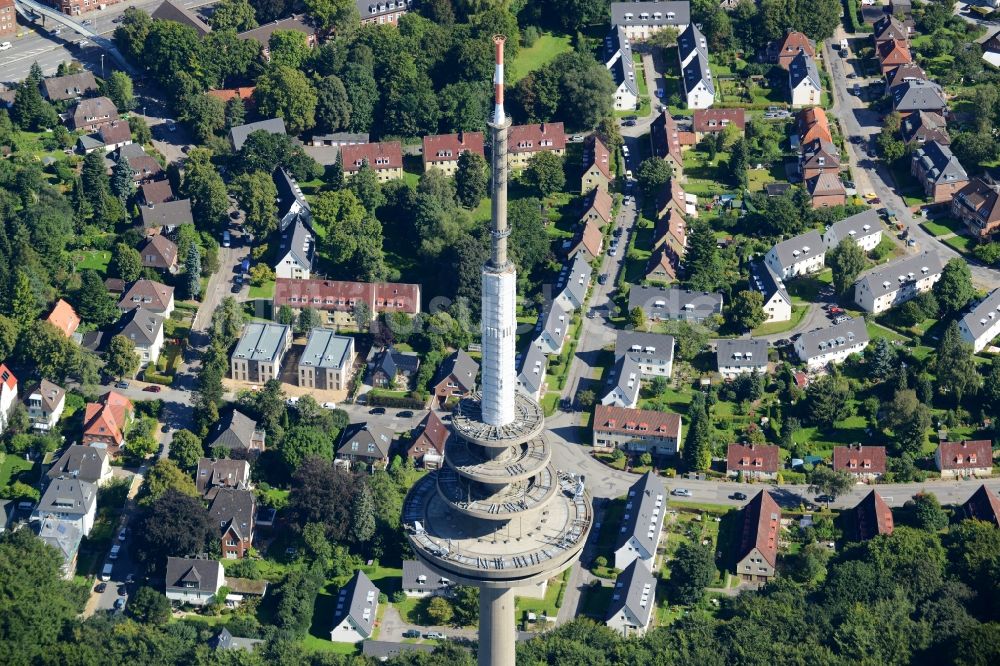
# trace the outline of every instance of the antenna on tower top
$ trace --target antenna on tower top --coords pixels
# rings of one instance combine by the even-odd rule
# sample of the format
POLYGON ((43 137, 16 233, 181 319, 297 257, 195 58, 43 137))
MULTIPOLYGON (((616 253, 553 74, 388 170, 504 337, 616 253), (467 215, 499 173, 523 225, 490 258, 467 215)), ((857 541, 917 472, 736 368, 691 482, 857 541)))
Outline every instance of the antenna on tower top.
POLYGON ((503 104, 504 90, 504 50, 505 36, 498 34, 493 36, 493 41, 495 45, 495 72, 493 81, 495 89, 495 108, 493 118, 493 122, 498 125, 504 124, 506 120, 503 104))

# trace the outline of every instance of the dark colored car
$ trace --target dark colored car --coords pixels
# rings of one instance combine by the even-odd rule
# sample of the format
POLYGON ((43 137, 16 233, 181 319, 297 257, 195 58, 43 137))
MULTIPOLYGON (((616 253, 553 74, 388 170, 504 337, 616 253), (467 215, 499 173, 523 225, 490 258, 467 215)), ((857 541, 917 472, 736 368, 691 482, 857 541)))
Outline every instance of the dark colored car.
POLYGON ((157 393, 161 391, 162 387, 158 385, 151 385, 144 388, 143 391, 148 392, 157 393))
POLYGON ((118 586, 117 591, 117 592, 120 597, 124 597, 128 595, 127 586, 123 584, 118 586))
POLYGON ((735 492, 729 497, 732 499, 736 500, 743 501, 747 499, 747 495, 745 493, 739 492, 735 492))
POLYGON ((828 503, 832 502, 836 499, 829 495, 820 495, 815 498, 815 502, 820 503, 828 503))
POLYGON ((129 387, 129 382, 124 381, 120 381, 115 384, 116 389, 117 388, 122 389, 128 389, 129 387))
POLYGON ((415 629, 411 629, 403 632, 403 638, 421 638, 421 632, 415 629))
POLYGON ((386 412, 385 408, 381 407, 375 407, 369 410, 369 414, 374 415, 384 415, 386 412))
POLYGON ((608 275, 607 273, 603 273, 599 276, 598 281, 598 283, 602 285, 606 284, 608 280, 608 275))
POLYGON ((631 127, 636 126, 637 122, 638 121, 632 120, 628 120, 624 122, 624 126, 631 127))
POLYGON ((409 410, 405 410, 398 412, 397 416, 400 418, 410 418, 414 416, 413 412, 409 410))
POLYGON ((107 588, 107 584, 104 582, 99 582, 95 587, 95 592, 100 593, 101 593, 105 592, 107 588))

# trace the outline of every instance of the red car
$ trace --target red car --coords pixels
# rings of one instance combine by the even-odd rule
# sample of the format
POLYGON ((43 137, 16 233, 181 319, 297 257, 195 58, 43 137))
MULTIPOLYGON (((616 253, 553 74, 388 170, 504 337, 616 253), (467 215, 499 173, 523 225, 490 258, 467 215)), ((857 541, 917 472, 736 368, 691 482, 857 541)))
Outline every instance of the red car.
POLYGON ((161 391, 162 387, 158 385, 151 385, 144 388, 143 391, 157 393, 161 391))

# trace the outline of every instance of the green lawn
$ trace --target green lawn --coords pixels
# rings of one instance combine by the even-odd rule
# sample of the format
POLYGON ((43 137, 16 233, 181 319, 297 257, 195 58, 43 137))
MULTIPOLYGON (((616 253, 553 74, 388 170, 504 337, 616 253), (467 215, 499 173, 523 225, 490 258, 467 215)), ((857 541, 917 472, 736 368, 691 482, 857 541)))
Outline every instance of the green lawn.
POLYGON ((935 236, 942 236, 951 233, 961 233, 965 228, 962 223, 949 217, 944 217, 933 220, 926 220, 921 222, 921 226, 927 231, 935 236))
POLYGON ((520 620, 522 615, 528 612, 534 612, 540 615, 544 614, 551 617, 557 616, 559 607, 556 603, 562 589, 566 585, 571 569, 567 569, 560 576, 549 579, 544 599, 521 597, 516 597, 516 619, 520 620))
POLYGON ((923 190, 916 179, 910 172, 908 159, 901 159, 889 164, 892 176, 896 183, 897 189, 907 206, 918 206, 924 204, 926 201, 923 190))
POLYGON ((92 250, 88 251, 76 251, 71 255, 78 271, 89 270, 93 270, 104 276, 106 275, 109 263, 111 259, 111 252, 106 250, 92 250))
POLYGON ((735 194, 736 190, 722 184, 728 182, 728 175, 723 167, 729 160, 729 154, 724 152, 718 152, 714 160, 710 159, 709 153, 696 149, 692 149, 684 152, 684 174, 687 180, 684 185, 685 192, 701 197, 710 197, 716 194, 735 194))
POLYGON ((799 325, 808 311, 808 306, 804 305, 794 305, 790 321, 765 323, 752 331, 752 335, 757 336, 767 335, 781 333, 791 330, 799 325))
POLYGON ((570 36, 557 36, 550 33, 543 33, 531 48, 521 48, 516 57, 507 68, 507 85, 512 85, 531 72, 544 66, 561 54, 572 50, 570 36))
POLYGON ((275 281, 268 281, 260 286, 251 286, 249 290, 249 298, 254 299, 269 299, 273 297, 275 284, 275 281))
POLYGON ((962 253, 971 253, 976 244, 975 240, 967 236, 955 236, 944 241, 948 245, 962 253))
POLYGON ((34 463, 16 454, 7 454, 0 466, 0 492, 10 484, 12 480, 17 480, 18 476, 27 477, 31 474, 23 474, 34 467, 34 463))

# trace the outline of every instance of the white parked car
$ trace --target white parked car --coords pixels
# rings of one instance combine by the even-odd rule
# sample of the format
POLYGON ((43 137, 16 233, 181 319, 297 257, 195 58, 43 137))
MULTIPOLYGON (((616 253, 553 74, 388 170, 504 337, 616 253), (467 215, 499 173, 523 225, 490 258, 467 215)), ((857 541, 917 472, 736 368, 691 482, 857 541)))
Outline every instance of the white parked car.
POLYGON ((691 497, 693 493, 689 490, 684 488, 677 488, 671 491, 671 495, 678 496, 687 497, 691 497))
POLYGON ((286 399, 286 405, 289 406, 295 406, 301 398, 294 396, 286 399))
POLYGON ((323 402, 320 406, 325 409, 330 410, 335 410, 337 407, 335 403, 333 402, 323 402))
POLYGON ((9 49, 12 48, 12 43, 9 41, 3 41, 5 42, 0 42, 0 51, 4 51, 9 49))

